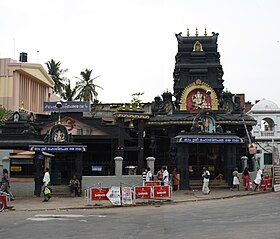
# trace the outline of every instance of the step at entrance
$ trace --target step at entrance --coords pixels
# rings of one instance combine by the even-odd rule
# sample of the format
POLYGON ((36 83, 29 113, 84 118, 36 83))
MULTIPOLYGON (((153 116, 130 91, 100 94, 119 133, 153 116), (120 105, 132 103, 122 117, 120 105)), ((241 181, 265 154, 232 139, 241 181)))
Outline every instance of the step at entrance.
POLYGON ((53 190, 52 195, 58 197, 71 197, 71 193, 68 185, 53 185, 49 187, 53 188, 51 189, 53 190))
MULTIPOLYGON (((229 190, 230 186, 226 182, 225 180, 211 180, 210 178, 209 186, 210 188, 217 189, 223 189, 228 188, 229 190)), ((202 189, 203 181, 204 180, 190 180, 190 188, 193 189, 202 189)))

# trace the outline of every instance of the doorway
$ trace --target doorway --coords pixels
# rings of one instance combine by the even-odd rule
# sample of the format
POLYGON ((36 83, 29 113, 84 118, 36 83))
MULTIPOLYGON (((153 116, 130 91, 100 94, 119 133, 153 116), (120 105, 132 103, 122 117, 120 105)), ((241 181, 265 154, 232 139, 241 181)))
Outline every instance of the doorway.
POLYGON ((67 153, 56 153, 55 158, 54 156, 51 160, 51 181, 52 185, 62 185, 60 184, 66 185, 68 184, 71 178, 75 172, 75 157, 73 157, 73 154, 67 153))
POLYGON ((220 144, 189 144, 189 176, 191 180, 201 180, 202 170, 203 167, 205 167, 209 170, 211 177, 212 178, 213 178, 220 173, 224 174, 224 164, 223 160, 221 156, 222 149, 222 145, 220 144))

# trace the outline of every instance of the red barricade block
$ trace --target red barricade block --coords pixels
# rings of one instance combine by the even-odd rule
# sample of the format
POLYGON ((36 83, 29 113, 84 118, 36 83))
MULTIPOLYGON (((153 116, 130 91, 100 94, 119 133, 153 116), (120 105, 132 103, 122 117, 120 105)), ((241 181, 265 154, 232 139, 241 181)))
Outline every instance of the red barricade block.
POLYGON ((134 188, 135 190, 135 198, 138 199, 150 199, 152 195, 151 194, 151 187, 149 186, 138 186, 134 188))
POLYGON ((260 187, 260 189, 262 189, 266 188, 265 180, 261 180, 260 187))
POLYGON ((91 200, 108 200, 107 195, 106 197, 107 192, 108 194, 109 188, 91 188, 91 200))
POLYGON ((144 186, 160 186, 161 184, 161 182, 159 181, 150 181, 148 182, 144 182, 144 186))
POLYGON ((170 197, 170 186, 154 186, 154 198, 157 198, 170 197))

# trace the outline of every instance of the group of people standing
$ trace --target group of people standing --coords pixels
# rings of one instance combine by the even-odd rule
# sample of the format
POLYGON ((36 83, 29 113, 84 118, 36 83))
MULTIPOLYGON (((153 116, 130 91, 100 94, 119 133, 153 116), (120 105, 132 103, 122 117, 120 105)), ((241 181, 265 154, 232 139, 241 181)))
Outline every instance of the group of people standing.
MULTIPOLYGON (((252 189, 254 191, 259 190, 259 189, 263 176, 262 170, 258 167, 257 168, 257 174, 251 185, 250 173, 247 167, 243 170, 242 175, 243 185, 245 190, 248 191, 252 189)), ((203 166, 203 171, 202 176, 203 180, 202 193, 205 194, 210 194, 209 184, 210 178, 210 173, 205 166, 204 168, 203 166)), ((236 168, 235 168, 232 173, 232 185, 231 190, 234 191, 235 189, 239 191, 240 190, 239 186, 241 181, 239 177, 238 169, 236 168)), ((223 178, 223 176, 221 173, 214 179, 219 179, 223 178)))
MULTIPOLYGON (((179 180, 177 173, 177 169, 175 168, 173 169, 172 174, 173 175, 170 175, 167 169, 167 167, 163 166, 165 167, 160 168, 157 173, 156 176, 156 181, 160 181, 161 183, 161 185, 165 185, 165 186, 170 184, 170 179, 172 179, 172 187, 173 191, 174 191, 178 190, 179 180)), ((153 181, 154 179, 154 177, 149 167, 148 168, 144 168, 142 172, 142 177, 143 185, 145 185, 145 182, 153 181)))
MULTIPOLYGON (((243 185, 246 191, 248 191, 252 189, 254 191, 259 190, 259 189, 263 176, 262 169, 261 171, 260 167, 257 167, 257 171, 256 176, 251 185, 251 180, 249 171, 247 167, 246 166, 242 173, 242 175, 243 185)), ((238 170, 236 167, 232 173, 233 179, 233 188, 232 186, 231 190, 237 189, 239 191, 240 178, 239 177, 238 170)))

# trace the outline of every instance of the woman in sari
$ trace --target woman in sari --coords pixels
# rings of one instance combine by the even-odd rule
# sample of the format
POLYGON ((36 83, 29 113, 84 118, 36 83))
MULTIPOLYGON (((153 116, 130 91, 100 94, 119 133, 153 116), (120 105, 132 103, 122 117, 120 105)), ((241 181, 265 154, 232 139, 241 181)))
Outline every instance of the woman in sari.
POLYGON ((173 187, 173 191, 177 191, 178 189, 179 180, 178 177, 176 168, 175 167, 172 173, 172 177, 173 187))
POLYGON ((242 174, 243 184, 244 187, 246 191, 247 189, 247 191, 250 190, 250 175, 247 167, 246 167, 243 172, 242 174))

